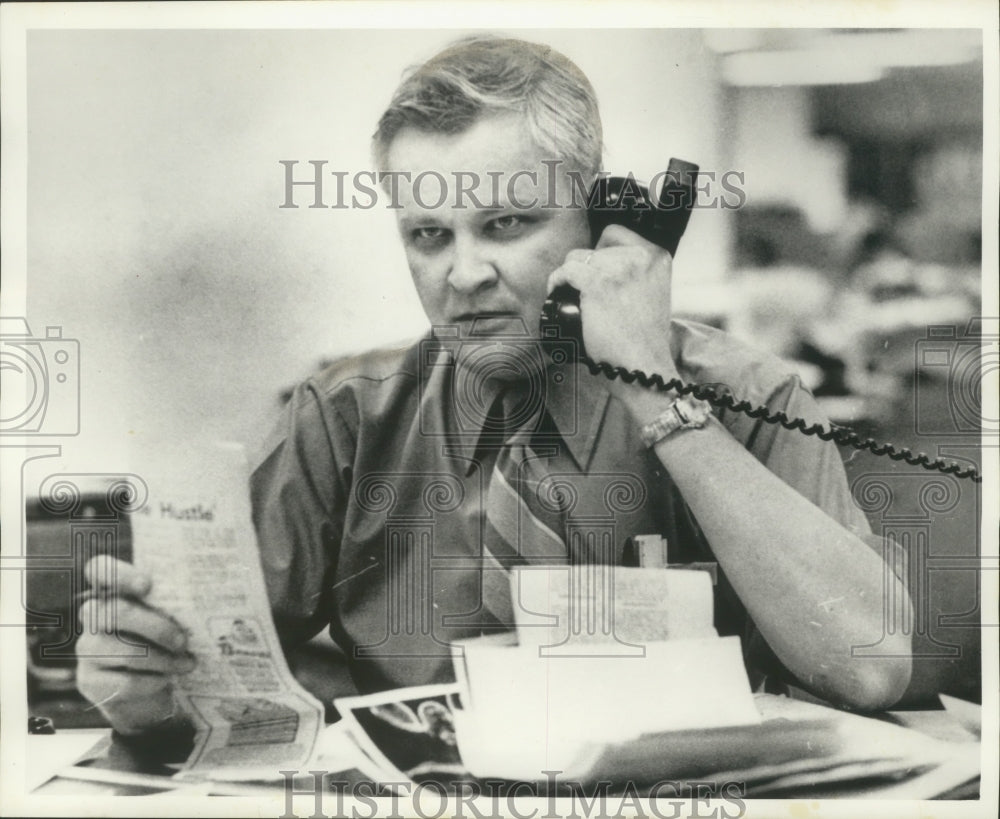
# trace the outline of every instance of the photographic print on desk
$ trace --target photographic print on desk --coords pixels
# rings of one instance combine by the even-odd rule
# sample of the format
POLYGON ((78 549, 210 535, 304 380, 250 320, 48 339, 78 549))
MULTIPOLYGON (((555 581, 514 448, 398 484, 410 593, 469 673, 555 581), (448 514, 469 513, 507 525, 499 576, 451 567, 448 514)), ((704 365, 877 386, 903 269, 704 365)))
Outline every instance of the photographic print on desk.
POLYGON ((337 699, 334 704, 347 724, 347 730, 368 756, 394 774, 400 774, 416 783, 432 781, 453 791, 456 782, 469 781, 473 779, 463 766, 459 752, 452 710, 459 695, 458 685, 446 685, 399 689, 368 696, 337 699))

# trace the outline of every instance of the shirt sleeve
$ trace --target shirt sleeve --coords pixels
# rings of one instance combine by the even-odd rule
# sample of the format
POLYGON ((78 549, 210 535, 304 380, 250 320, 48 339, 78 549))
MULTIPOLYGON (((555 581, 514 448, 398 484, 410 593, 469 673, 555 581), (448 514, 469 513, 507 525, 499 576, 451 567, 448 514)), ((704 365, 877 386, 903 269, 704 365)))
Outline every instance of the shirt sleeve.
POLYGON ((332 578, 343 528, 343 517, 350 484, 350 454, 354 449, 354 431, 329 396, 323 394, 314 382, 307 382, 295 390, 266 446, 264 456, 251 474, 250 485, 254 522, 267 588, 279 636, 286 647, 309 639, 330 623, 332 578))

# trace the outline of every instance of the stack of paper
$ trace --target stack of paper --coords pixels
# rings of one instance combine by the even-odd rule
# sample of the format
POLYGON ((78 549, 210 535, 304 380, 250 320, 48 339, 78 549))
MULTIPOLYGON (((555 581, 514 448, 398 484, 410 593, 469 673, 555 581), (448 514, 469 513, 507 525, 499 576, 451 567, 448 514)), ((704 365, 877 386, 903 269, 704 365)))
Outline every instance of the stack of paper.
POLYGON ((701 571, 633 569, 607 566, 559 567, 515 569, 511 579, 518 634, 456 642, 453 658, 464 706, 453 713, 462 760, 474 775, 534 781, 545 779, 545 770, 584 774, 593 764, 595 748, 636 738, 645 733, 753 725, 760 722, 743 663, 738 637, 719 638, 712 626, 713 601, 710 574, 701 571))

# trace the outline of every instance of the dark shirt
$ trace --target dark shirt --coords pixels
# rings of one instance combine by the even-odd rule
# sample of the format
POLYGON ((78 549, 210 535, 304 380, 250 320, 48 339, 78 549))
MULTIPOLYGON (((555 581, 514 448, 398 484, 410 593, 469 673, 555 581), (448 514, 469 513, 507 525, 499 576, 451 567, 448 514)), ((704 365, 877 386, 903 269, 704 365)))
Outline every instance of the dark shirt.
MULTIPOLYGON (((426 340, 408 349, 375 352, 336 363, 296 389, 251 479, 255 523, 269 592, 279 632, 286 645, 306 640, 325 627, 346 655, 353 678, 362 692, 453 679, 448 642, 499 628, 481 600, 483 510, 496 449, 482 427, 491 396, 464 393, 445 354, 429 355, 426 340)), ((605 381, 578 365, 563 365, 543 386, 544 403, 558 436, 546 468, 574 484, 577 500, 567 523, 590 528, 613 547, 605 559, 621 563, 626 538, 644 533, 667 537, 670 564, 715 560, 710 547, 663 464, 641 443, 638 425, 604 386, 605 381)), ((825 421, 806 388, 775 359, 748 349, 720 331, 690 322, 673 321, 673 347, 679 371, 686 381, 727 385, 735 396, 812 421, 825 421)), ((834 445, 724 410, 714 410, 724 427, 769 469, 851 531, 872 541, 866 518, 852 502, 840 456, 834 445)), ((777 661, 721 571, 715 591, 715 625, 720 634, 740 634, 752 686, 774 679, 794 682, 777 661)))

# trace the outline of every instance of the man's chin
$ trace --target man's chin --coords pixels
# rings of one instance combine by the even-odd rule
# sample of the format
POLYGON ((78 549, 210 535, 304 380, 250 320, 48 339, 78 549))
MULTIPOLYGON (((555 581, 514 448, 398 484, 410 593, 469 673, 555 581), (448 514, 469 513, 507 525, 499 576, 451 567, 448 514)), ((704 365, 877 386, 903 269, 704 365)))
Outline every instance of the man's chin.
POLYGON ((478 382, 494 381, 508 384, 520 381, 537 381, 545 371, 545 358, 542 346, 537 339, 525 333, 523 321, 518 317, 491 317, 487 319, 477 319, 475 328, 463 327, 462 337, 458 341, 455 360, 459 371, 466 378, 471 377, 478 382))

